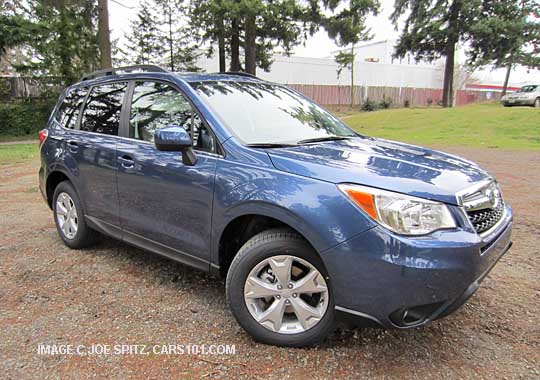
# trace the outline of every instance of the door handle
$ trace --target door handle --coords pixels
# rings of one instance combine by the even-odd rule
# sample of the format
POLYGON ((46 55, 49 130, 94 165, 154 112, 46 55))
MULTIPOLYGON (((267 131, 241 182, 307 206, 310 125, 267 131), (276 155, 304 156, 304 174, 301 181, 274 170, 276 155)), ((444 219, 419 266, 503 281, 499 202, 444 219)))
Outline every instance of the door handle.
POLYGON ((72 151, 70 152, 74 153, 78 151, 78 143, 76 141, 72 140, 68 140, 66 143, 69 151, 72 151))
POLYGON ((124 168, 131 168, 133 167, 135 163, 132 157, 128 155, 125 155, 118 157, 118 159, 121 164, 124 168))

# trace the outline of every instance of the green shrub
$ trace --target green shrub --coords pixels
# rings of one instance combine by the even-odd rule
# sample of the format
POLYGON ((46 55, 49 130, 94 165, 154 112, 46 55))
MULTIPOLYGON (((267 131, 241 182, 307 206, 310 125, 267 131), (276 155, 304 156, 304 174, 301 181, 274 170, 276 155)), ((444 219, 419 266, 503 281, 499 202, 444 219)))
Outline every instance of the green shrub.
POLYGON ((12 102, 4 102, 0 103, 0 140, 4 140, 10 137, 20 137, 37 138, 37 134, 40 129, 44 128, 52 110, 56 102, 56 98, 45 98, 43 99, 29 99, 19 100, 12 102))
POLYGON ((362 111, 370 112, 376 110, 377 108, 377 104, 373 101, 368 98, 366 98, 366 100, 362 103, 361 108, 362 111))
POLYGON ((385 96, 383 96, 383 98, 379 105, 380 108, 383 109, 389 109, 392 105, 392 99, 385 96))

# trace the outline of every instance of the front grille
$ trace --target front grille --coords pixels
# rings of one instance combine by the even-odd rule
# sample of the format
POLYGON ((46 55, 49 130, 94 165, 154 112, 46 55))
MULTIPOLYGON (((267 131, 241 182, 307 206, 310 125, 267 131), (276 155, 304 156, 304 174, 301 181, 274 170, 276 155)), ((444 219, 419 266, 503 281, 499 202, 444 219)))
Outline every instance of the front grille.
POLYGON ((468 217, 476 232, 480 234, 489 230, 499 222, 503 216, 505 208, 504 202, 498 186, 496 182, 491 181, 478 188, 477 188, 470 192, 466 192, 462 197, 462 203, 467 213, 468 217))
POLYGON ((503 202, 499 202, 498 206, 495 208, 490 208, 478 210, 470 211, 466 212, 471 222, 477 233, 483 233, 491 228, 500 220, 503 215, 504 211, 504 206, 503 202))

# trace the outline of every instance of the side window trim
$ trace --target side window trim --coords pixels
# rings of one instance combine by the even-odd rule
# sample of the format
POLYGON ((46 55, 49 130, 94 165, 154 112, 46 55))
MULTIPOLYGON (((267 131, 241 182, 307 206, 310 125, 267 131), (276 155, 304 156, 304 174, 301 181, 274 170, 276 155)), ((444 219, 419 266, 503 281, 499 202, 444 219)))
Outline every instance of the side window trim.
POLYGON ((65 90, 62 94, 54 108, 52 115, 52 120, 59 126, 63 129, 70 131, 79 130, 80 122, 82 117, 82 113, 91 89, 92 88, 81 86, 76 86, 65 90), (65 101, 70 92, 80 90, 86 91, 78 110, 77 118, 75 122, 74 128, 68 128, 64 125, 58 119, 60 112, 65 101))
POLYGON ((77 122, 76 129, 82 132, 87 133, 91 133, 103 135, 103 133, 99 133, 97 132, 80 130, 80 128, 86 107, 88 104, 88 100, 94 88, 110 84, 125 83, 126 85, 126 89, 124 93, 122 105, 120 109, 120 116, 118 128, 118 133, 115 135, 111 134, 107 134, 107 136, 114 137, 122 137, 121 133, 122 123, 122 114, 124 107, 124 102, 128 94, 130 80, 122 79, 116 79, 118 80, 113 80, 99 83, 89 86, 82 105, 77 122))
POLYGON ((59 120, 58 120, 60 116, 60 110, 61 110, 67 95, 71 89, 69 90, 65 89, 62 93, 55 106, 55 108, 52 113, 52 120, 56 122, 57 124, 61 125, 59 120))
POLYGON ((132 99, 134 91, 136 80, 129 80, 127 84, 127 88, 125 93, 121 111, 119 130, 118 136, 125 138, 129 138, 129 126, 130 120, 132 99))
POLYGON ((82 120, 83 113, 88 100, 88 98, 93 88, 93 86, 89 87, 86 87, 87 91, 83 101, 80 107, 79 112, 75 126, 74 130, 80 130, 80 124, 82 120))
MULTIPOLYGON (((138 139, 129 137, 129 126, 132 104, 132 99, 134 92, 136 82, 152 82, 161 83, 169 86, 180 93, 189 103, 190 105, 197 114, 201 120, 201 121, 210 132, 216 144, 215 152, 210 152, 193 148, 196 152, 208 154, 212 156, 225 157, 225 151, 221 145, 210 125, 188 95, 173 82, 166 80, 149 77, 143 77, 139 78, 136 78, 129 81, 125 98, 128 98, 128 104, 125 108, 126 121, 124 119, 125 125, 122 124, 122 118, 118 135, 126 139, 154 145, 153 143, 138 139)), ((122 107, 123 111, 124 107, 122 107)))

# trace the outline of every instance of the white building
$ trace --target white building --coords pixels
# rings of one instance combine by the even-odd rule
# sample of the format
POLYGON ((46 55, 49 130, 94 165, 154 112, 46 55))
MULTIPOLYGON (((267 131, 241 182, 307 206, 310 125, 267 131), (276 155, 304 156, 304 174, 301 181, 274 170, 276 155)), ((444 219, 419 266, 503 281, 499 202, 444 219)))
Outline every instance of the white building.
MULTIPOLYGON (((432 62, 424 61, 423 60, 417 61, 413 55, 408 53, 404 58, 394 58, 395 46, 397 44, 397 40, 393 39, 387 39, 381 41, 371 42, 360 44, 354 48, 355 58, 356 62, 367 62, 387 64, 412 65, 417 66, 429 66, 431 67, 440 65, 443 61, 439 59, 432 62)), ((345 48, 334 51, 327 58, 333 59, 338 52, 342 51, 350 51, 350 48, 345 48)))
MULTIPOLYGON (((350 70, 343 70, 339 76, 337 75, 338 66, 333 58, 312 58, 293 56, 287 56, 277 54, 273 55, 273 62, 269 73, 258 68, 257 76, 270 81, 287 84, 334 85, 350 85, 350 70)), ((443 71, 442 66, 430 65, 409 65, 380 62, 363 62, 357 61, 354 66, 355 74, 355 85, 362 86, 414 87, 419 88, 442 88, 443 71)), ((206 72, 216 72, 219 68, 217 57, 209 58, 202 58, 197 64, 206 72)))
MULTIPOLYGON (((362 44, 355 48, 356 60, 354 67, 355 75, 355 85, 361 86, 442 89, 443 84, 445 59, 439 59, 432 62, 422 61, 417 61, 410 54, 401 59, 392 58, 395 50, 396 40, 384 40, 376 42, 362 44)), ((325 58, 313 58, 275 54, 269 73, 258 68, 257 75, 262 78, 271 81, 286 84, 319 85, 350 85, 350 70, 343 70, 340 76, 337 75, 338 66, 335 61, 334 56, 341 50, 336 50, 331 55, 325 58)), ((471 73, 460 69, 461 65, 466 60, 464 49, 457 49, 456 54, 456 70, 454 84, 456 90, 465 89, 471 84, 476 84, 476 91, 486 85, 487 91, 500 91, 504 80, 505 69, 492 70, 488 69, 480 70, 471 73)), ((516 68, 511 76, 510 85, 515 87, 523 83, 539 83, 540 71, 521 68, 516 68)), ((198 64, 205 72, 217 72, 219 68, 217 56, 212 58, 201 58, 198 64)))

